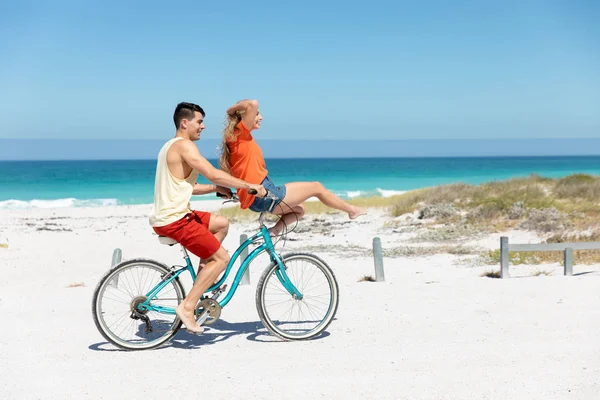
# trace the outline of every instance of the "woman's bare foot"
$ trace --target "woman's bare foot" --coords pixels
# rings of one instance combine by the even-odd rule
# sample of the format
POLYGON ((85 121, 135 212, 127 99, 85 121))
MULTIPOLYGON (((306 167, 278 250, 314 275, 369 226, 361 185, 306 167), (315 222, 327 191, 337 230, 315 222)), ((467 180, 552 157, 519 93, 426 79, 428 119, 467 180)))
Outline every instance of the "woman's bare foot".
POLYGON ((360 216, 363 215, 367 214, 367 210, 360 207, 354 206, 353 207, 353 211, 349 212, 348 214, 350 219, 355 219, 360 216))
POLYGON ((176 314, 181 320, 186 327, 186 329, 189 333, 198 334, 203 333, 204 329, 197 325, 194 317, 194 313, 193 309, 189 310, 185 308, 185 302, 181 302, 176 308, 176 314))

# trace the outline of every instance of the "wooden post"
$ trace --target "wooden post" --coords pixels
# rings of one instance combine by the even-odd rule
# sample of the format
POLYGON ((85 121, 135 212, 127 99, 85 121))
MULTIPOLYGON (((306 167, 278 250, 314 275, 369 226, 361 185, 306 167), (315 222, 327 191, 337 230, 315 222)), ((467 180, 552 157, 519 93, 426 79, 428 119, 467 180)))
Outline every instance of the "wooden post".
MULTIPOLYGON (((111 264, 111 268, 115 266, 121 262, 122 258, 122 250, 119 248, 115 248, 113 252, 111 264)), ((115 275, 113 279, 109 282, 110 285, 114 287, 118 287, 118 275, 115 275)))
POLYGON ((373 253, 374 257, 375 277, 377 282, 381 282, 385 281, 383 262, 383 258, 380 238, 376 236, 373 240, 373 253))
POLYGON ((564 275, 567 276, 572 276, 573 274, 573 249, 571 248, 566 248, 564 252, 564 275))
POLYGON ((500 242, 500 264, 501 268, 500 275, 501 279, 505 279, 510 277, 509 272, 509 248, 508 237, 502 236, 500 242))
MULTIPOLYGON (((250 285, 249 267, 248 267, 242 276, 240 283, 242 285, 250 285)), ((248 254, 248 247, 247 247, 242 250, 242 251, 240 255, 240 267, 246 258, 247 258, 248 254)), ((245 234, 241 234, 240 237, 240 245, 244 243, 248 238, 249 237, 245 234)))

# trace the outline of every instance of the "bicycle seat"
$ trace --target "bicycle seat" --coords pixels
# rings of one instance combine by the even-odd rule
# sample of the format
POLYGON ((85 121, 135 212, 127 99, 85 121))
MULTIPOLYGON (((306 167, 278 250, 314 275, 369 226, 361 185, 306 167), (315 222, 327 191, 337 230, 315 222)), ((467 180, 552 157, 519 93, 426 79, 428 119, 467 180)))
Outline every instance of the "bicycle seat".
POLYGON ((161 244, 168 245, 172 246, 178 243, 177 241, 171 238, 164 236, 158 236, 158 239, 161 244))

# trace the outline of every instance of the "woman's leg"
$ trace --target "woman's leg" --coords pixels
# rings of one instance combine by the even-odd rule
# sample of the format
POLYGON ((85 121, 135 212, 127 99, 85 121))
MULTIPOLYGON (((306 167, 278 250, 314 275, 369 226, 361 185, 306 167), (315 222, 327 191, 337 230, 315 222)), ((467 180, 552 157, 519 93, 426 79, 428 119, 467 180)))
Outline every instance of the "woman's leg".
POLYGON ((298 205, 293 207, 289 207, 285 204, 281 203, 277 206, 276 206, 272 212, 277 215, 281 215, 282 217, 274 226, 268 229, 272 237, 280 234, 285 226, 289 226, 293 224, 303 217, 305 211, 303 205, 298 205))
MULTIPOLYGON (((350 219, 354 219, 361 215, 366 214, 366 210, 362 208, 352 205, 344 201, 328 190, 319 182, 293 182, 285 184, 286 188, 286 195, 283 202, 287 203, 292 208, 301 204, 311 197, 317 197, 322 203, 328 207, 346 212, 347 212, 350 219)), ((285 207, 285 204, 281 204, 285 207)))

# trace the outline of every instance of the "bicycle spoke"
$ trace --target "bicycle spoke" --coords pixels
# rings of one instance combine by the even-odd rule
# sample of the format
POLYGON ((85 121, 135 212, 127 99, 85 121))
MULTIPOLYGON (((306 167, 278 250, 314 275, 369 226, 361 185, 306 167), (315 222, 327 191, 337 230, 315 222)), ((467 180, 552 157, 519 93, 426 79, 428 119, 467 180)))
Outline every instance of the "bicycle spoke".
POLYGON ((300 255, 285 260, 287 277, 301 294, 300 299, 293 296, 284 288, 276 274, 277 267, 273 268, 263 284, 262 308, 268 321, 272 323, 276 333, 289 339, 298 338, 308 338, 322 331, 330 322, 337 307, 337 286, 331 273, 327 273, 321 263, 310 256, 300 255))
MULTIPOLYGON (((130 314, 128 313, 121 313, 122 316, 116 321, 108 327, 111 328, 116 324, 121 322, 121 321, 125 320, 125 318, 130 314)), ((116 326, 120 326, 120 324, 116 326)))
POLYGON ((124 266, 104 281, 103 285, 95 298, 97 324, 112 342, 122 347, 130 349, 155 347, 169 339, 181 323, 175 314, 164 313, 150 309, 145 311, 141 309, 132 312, 135 306, 145 301, 168 309, 174 310, 183 298, 183 289, 177 281, 171 280, 151 299, 146 299, 145 295, 162 282, 163 275, 167 273, 166 268, 157 266, 153 261, 140 260, 124 266), (118 278, 117 288, 113 285, 118 278))
POLYGON ((327 306, 331 303, 328 301, 322 301, 315 299, 311 297, 312 298, 305 298, 304 300, 307 304, 312 301, 322 304, 326 306, 327 306))
POLYGON ((106 299, 114 301, 120 303, 129 305, 129 301, 127 301, 120 299, 106 297, 103 299, 106 299))

